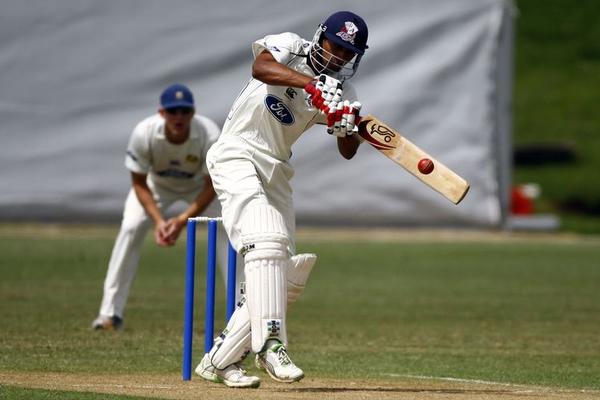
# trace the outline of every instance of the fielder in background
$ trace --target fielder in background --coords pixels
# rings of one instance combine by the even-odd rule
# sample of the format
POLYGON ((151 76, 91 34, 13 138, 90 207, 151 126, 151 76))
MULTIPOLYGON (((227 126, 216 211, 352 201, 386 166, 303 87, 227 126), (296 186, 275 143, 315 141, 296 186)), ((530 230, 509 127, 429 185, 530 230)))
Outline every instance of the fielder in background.
POLYGON ((196 373, 207 380, 224 383, 231 387, 259 387, 259 377, 250 376, 238 365, 251 350, 256 354, 256 364, 278 382, 295 382, 303 378, 304 372, 292 362, 287 351, 286 310, 297 298, 303 289, 316 259, 314 254, 295 255, 295 218, 290 180, 294 172, 289 162, 292 144, 309 128, 315 124, 327 125, 327 132, 335 137, 340 154, 348 160, 354 156, 361 142, 353 125, 360 108, 354 88, 344 81, 353 76, 367 47, 367 26, 363 19, 352 12, 344 11, 332 14, 318 28, 312 41, 307 41, 292 32, 268 36, 253 43, 252 48, 255 59, 252 68, 252 77, 233 105, 218 141, 207 153, 207 165, 222 208, 223 223, 236 250, 245 257, 246 300, 239 303, 226 328, 196 368, 196 373))
MULTIPOLYGON (((217 139, 220 132, 219 128, 211 119, 195 114, 194 97, 188 88, 178 83, 165 89, 161 95, 158 113, 143 120, 133 130, 126 153, 125 166, 131 173, 132 187, 126 199, 121 226, 113 248, 104 285, 103 297, 98 317, 92 322, 93 329, 100 330, 119 329, 123 323, 123 314, 130 288, 137 272, 141 247, 145 237, 152 224, 154 240, 158 246, 173 246, 189 217, 196 216, 205 210, 216 196, 205 163, 207 150, 217 139), (165 212, 174 202, 182 200, 190 205, 180 214, 171 218, 165 218, 165 212)), ((219 261, 222 277, 226 276, 227 237, 224 233, 219 236, 219 261)))

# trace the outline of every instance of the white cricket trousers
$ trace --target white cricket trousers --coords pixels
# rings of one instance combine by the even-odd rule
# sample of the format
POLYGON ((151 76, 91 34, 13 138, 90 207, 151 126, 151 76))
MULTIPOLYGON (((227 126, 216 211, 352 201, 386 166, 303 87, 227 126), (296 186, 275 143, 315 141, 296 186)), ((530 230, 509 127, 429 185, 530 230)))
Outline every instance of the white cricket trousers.
MULTIPOLYGON (((277 159, 252 147, 247 141, 235 136, 223 136, 207 152, 207 166, 213 182, 213 186, 221 204, 223 223, 235 248, 239 252, 245 244, 251 245, 255 243, 243 243, 244 239, 250 237, 255 240, 260 237, 262 241, 245 256, 245 268, 247 300, 253 352, 259 352, 272 334, 287 345, 286 316, 286 275, 290 258, 295 252, 295 219, 292 196, 292 191, 289 181, 293 175, 293 170, 289 163, 277 159), (279 248, 278 242, 272 240, 273 234, 280 241, 282 234, 285 238, 285 247, 279 248), (268 242, 268 251, 263 251, 264 247, 258 247, 268 242)), ((234 348, 239 348, 247 345, 244 334, 241 330, 230 345, 234 348)), ((231 318, 237 320, 244 311, 243 307, 237 307, 231 318)))
POLYGON ((289 181, 293 177, 294 171, 290 164, 276 159, 250 146, 245 140, 235 136, 222 137, 208 150, 207 157, 207 164, 222 210, 223 223, 233 246, 239 252, 242 247, 241 234, 241 222, 244 211, 250 202, 257 201, 271 205, 280 212, 284 219, 289 240, 289 250, 290 256, 295 254, 295 217, 292 188, 289 181))
MULTIPOLYGON (((131 287, 138 269, 141 248, 147 233, 152 227, 153 223, 136 196, 135 191, 131 189, 126 199, 121 226, 112 251, 104 284, 103 296, 99 314, 105 316, 118 316, 122 318, 131 287)), ((176 193, 155 187, 150 188, 162 214, 175 202, 181 200, 189 204, 197 197, 198 191, 185 194, 176 193)), ((217 256, 219 269, 225 283, 227 271, 227 236, 220 223, 217 235, 217 256)), ((238 257, 236 281, 236 302, 240 296, 241 286, 243 279, 243 262, 242 257, 238 257)), ((172 273, 180 270, 183 278, 184 270, 172 265, 165 265, 165 273, 172 273)), ((182 232, 178 240, 185 240, 185 231, 182 232)))

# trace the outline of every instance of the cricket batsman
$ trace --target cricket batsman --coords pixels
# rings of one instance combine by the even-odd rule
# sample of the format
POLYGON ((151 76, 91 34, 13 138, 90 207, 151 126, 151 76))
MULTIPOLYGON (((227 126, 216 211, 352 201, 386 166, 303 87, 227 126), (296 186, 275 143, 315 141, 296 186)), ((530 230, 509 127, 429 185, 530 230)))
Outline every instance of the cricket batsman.
POLYGON ((361 143, 354 124, 360 108, 355 91, 346 81, 354 75, 367 47, 368 28, 362 17, 348 11, 340 11, 331 15, 320 25, 310 42, 293 33, 270 35, 254 42, 252 46, 254 58, 252 77, 233 104, 218 141, 207 152, 207 166, 222 209, 223 224, 233 245, 243 257, 246 282, 246 298, 239 303, 226 328, 196 368, 196 373, 209 381, 222 382, 231 387, 259 387, 259 377, 248 376, 239 364, 250 351, 255 352, 257 366, 265 369, 274 380, 282 382, 296 382, 304 377, 303 371, 293 363, 287 351, 286 312, 288 306, 295 301, 303 289, 316 259, 314 254, 295 255, 295 218, 290 180, 295 172, 289 163, 293 143, 314 124, 325 124, 328 133, 336 137, 338 150, 345 159, 352 159, 361 143))

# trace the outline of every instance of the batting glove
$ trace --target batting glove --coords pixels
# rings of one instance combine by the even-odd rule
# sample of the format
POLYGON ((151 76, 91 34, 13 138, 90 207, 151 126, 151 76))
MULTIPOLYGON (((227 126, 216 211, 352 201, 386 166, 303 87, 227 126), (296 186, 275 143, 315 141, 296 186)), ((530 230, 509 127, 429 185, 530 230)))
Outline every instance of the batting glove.
POLYGON ((328 124, 327 132, 338 137, 343 137, 350 136, 359 130, 355 123, 360 112, 362 105, 357 101, 351 102, 346 100, 343 102, 338 102, 334 108, 330 108, 327 118, 327 126, 328 124))
POLYGON ((323 114, 328 114, 331 107, 337 107, 337 103, 341 101, 343 95, 343 91, 341 82, 322 73, 316 80, 312 81, 305 86, 305 90, 308 94, 307 99, 307 103, 315 107, 323 114))

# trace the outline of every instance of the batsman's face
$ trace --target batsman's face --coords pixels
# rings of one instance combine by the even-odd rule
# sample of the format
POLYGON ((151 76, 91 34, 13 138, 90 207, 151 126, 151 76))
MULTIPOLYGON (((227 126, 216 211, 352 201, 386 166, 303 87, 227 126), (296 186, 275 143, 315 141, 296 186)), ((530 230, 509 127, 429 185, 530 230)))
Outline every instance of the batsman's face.
POLYGON ((328 70, 335 72, 339 72, 341 68, 354 58, 356 55, 356 53, 337 44, 325 38, 324 37, 322 46, 324 50, 321 55, 324 64, 328 70))
POLYGON ((165 119, 166 135, 168 140, 173 143, 182 143, 186 141, 189 136, 191 122, 195 110, 192 108, 177 107, 179 108, 165 109, 160 109, 159 112, 161 116, 165 119))

